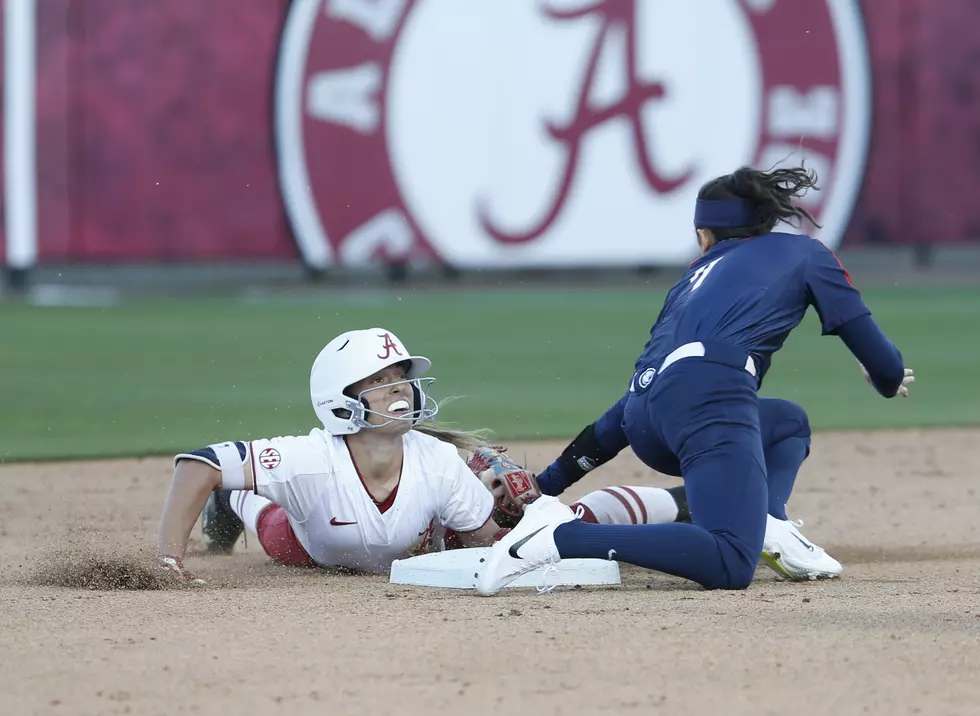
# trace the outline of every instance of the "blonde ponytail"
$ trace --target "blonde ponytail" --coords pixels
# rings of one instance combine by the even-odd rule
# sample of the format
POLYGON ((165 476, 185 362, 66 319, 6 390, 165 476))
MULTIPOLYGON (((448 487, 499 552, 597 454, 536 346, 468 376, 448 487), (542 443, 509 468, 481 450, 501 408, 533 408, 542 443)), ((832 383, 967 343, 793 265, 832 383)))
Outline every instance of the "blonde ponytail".
POLYGON ((472 451, 478 448, 492 445, 490 437, 490 431, 486 429, 472 430, 460 430, 451 428, 443 424, 433 421, 428 421, 418 424, 412 429, 453 445, 459 450, 472 451))

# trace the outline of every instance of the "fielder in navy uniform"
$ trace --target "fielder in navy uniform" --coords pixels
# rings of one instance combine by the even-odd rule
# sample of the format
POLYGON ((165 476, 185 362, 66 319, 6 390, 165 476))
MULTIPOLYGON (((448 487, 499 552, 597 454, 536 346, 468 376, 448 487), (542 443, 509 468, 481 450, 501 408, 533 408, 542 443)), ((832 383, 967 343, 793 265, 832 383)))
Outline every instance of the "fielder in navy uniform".
POLYGON ((708 589, 744 589, 751 583, 762 552, 770 505, 767 466, 757 391, 775 354, 812 305, 818 313, 824 335, 837 335, 857 359, 868 382, 884 397, 906 396, 914 378, 896 347, 885 337, 835 254, 810 236, 772 231, 779 221, 805 220, 817 225, 812 216, 792 201, 816 185, 816 175, 801 168, 760 171, 744 167, 704 184, 697 197, 694 224, 702 256, 692 264, 668 294, 624 396, 600 419, 602 435, 595 436, 610 452, 628 445, 644 463, 656 471, 683 476, 692 522, 632 525, 592 524, 578 518, 571 509, 547 494, 529 504, 519 525, 493 547, 477 578, 477 592, 488 596, 528 571, 569 558, 613 559, 693 580, 708 589))
MULTIPOLYGON (((810 453, 811 435, 808 416, 802 407, 790 401, 771 398, 759 398, 759 419, 768 490, 768 510, 761 561, 783 578, 798 581, 836 578, 842 574, 843 566, 822 548, 799 532, 804 523, 788 519, 786 509, 800 468, 810 453)), ((667 489, 645 485, 614 485, 590 493, 571 505, 572 510, 582 507, 582 520, 602 524, 654 524, 664 522, 691 522, 690 512, 684 485, 667 489)), ((592 470, 610 460, 628 446, 622 429, 623 405, 622 400, 595 422, 585 428, 537 478, 538 489, 543 494, 557 496, 592 470)), ((670 465, 672 475, 680 475, 680 465, 670 465)))

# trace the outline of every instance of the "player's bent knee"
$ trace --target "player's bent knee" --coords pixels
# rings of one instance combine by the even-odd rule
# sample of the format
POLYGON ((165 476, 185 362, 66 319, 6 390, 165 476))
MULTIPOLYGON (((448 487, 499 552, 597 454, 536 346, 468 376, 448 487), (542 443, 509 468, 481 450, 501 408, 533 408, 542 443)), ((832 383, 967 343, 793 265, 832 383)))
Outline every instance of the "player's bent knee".
POLYGON ((729 577, 725 589, 734 590, 743 590, 749 587, 755 576, 756 568, 756 564, 748 565, 740 563, 738 566, 729 568, 729 577))
POLYGON ((286 566, 316 567, 316 563, 301 544, 290 524, 285 510, 281 506, 272 504, 265 507, 257 519, 257 535, 262 548, 273 561, 286 566))
POLYGON ((802 439, 809 440, 811 436, 811 429, 807 413, 801 406, 791 401, 780 399, 762 399, 759 404, 760 408, 760 420, 764 425, 768 425, 775 442, 794 436, 802 439))
POLYGON ((751 584, 754 579, 755 573, 755 565, 747 566, 740 561, 736 563, 727 562, 724 571, 718 575, 716 580, 701 585, 706 589, 711 590, 744 590, 751 584))
POLYGON ((789 403, 792 408, 789 412, 789 423, 795 427, 796 434, 800 437, 809 439, 811 436, 811 429, 808 416, 805 410, 800 406, 794 403, 789 403))
POLYGON ((745 536, 737 537, 730 533, 716 533, 715 537, 718 542, 722 566, 712 583, 702 585, 707 589, 741 590, 745 589, 753 582, 761 553, 762 549, 762 543, 761 538, 756 545, 751 537, 746 541, 745 536))

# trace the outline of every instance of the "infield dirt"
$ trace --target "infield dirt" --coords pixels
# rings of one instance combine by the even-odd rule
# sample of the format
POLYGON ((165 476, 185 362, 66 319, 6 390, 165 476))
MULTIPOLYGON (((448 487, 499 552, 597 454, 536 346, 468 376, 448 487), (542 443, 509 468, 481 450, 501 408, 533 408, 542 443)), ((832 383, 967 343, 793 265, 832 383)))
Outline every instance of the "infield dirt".
MULTIPOLYGON (((252 539, 232 557, 191 556, 187 565, 211 581, 202 589, 172 589, 147 567, 171 470, 169 458, 72 463, 0 465, 0 696, 1 714, 380 714, 419 715, 649 713, 734 716, 772 714, 975 714, 980 712, 980 490, 976 474, 980 429, 818 434, 790 505, 791 516, 805 519, 804 533, 846 564, 843 578, 834 582, 783 583, 764 568, 746 592, 708 592, 677 579, 624 567, 621 587, 559 590, 547 595, 517 589, 487 600, 474 594, 390 585, 384 578, 275 567, 252 539)), ((606 484, 676 484, 675 480, 648 472, 626 453, 578 484, 569 499, 606 484)), ((539 470, 563 447, 557 443, 511 443, 511 454, 539 470)))

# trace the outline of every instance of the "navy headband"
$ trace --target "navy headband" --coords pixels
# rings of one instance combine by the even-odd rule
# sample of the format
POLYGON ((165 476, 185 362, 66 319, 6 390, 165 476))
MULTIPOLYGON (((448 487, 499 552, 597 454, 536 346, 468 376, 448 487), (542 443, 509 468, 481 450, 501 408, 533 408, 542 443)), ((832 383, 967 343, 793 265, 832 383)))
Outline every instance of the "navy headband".
POLYGON ((758 213, 753 203, 746 199, 733 199, 711 200, 697 199, 694 220, 695 228, 732 228, 751 227, 757 225, 760 221, 758 213))

